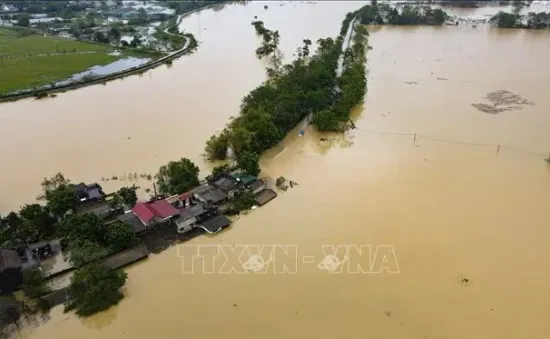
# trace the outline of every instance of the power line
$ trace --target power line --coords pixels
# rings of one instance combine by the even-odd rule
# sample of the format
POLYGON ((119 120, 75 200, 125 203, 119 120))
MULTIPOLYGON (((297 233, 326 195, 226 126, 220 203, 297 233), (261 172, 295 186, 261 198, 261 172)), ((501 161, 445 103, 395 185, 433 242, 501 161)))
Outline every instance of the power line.
MULTIPOLYGON (((466 142, 443 139, 420 134, 416 133, 405 133, 385 131, 380 131, 358 127, 356 125, 355 129, 364 132, 377 134, 382 135, 410 136, 414 137, 413 142, 413 146, 418 138, 422 138, 444 143, 462 145, 471 146, 475 147, 496 148, 496 153, 500 153, 499 152, 501 148, 520 153, 531 155, 543 157, 547 155, 545 154, 523 150, 499 144, 490 144, 482 143, 466 142)), ((550 153, 548 157, 550 160, 550 153)))

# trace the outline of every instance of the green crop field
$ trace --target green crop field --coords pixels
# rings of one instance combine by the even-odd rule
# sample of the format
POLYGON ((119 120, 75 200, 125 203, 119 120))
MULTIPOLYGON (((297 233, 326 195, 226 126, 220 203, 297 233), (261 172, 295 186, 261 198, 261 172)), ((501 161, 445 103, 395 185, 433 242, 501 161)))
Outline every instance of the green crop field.
POLYGON ((10 91, 35 87, 66 79, 71 75, 85 70, 96 65, 105 65, 122 57, 125 55, 109 55, 110 46, 104 45, 89 43, 49 36, 22 34, 20 30, 0 29, 0 95, 10 91))
POLYGON ((74 52, 97 51, 106 51, 109 46, 83 42, 51 36, 31 35, 24 36, 16 30, 0 29, 0 54, 7 56, 13 55, 40 54, 49 53, 74 52))

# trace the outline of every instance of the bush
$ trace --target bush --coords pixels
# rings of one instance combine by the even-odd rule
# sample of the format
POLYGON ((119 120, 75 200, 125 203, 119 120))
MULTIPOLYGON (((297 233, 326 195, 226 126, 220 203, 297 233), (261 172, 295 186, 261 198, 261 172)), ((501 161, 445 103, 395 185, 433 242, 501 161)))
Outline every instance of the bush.
POLYGON ((37 298, 47 294, 49 290, 45 283, 45 278, 43 273, 40 269, 36 268, 37 269, 29 269, 23 271, 23 282, 21 286, 21 289, 27 297, 32 298, 37 298))
POLYGON ((244 192, 243 192, 233 201, 232 206, 234 210, 239 211, 248 210, 254 206, 256 202, 254 196, 251 192, 246 191, 244 192))

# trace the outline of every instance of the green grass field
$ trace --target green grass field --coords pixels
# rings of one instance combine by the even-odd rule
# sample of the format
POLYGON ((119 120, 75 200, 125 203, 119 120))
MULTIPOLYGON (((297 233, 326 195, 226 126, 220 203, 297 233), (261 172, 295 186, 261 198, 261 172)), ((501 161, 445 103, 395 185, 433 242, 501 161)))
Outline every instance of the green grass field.
POLYGON ((0 50, 1 54, 6 56, 13 55, 39 54, 50 53, 60 53, 64 50, 67 52, 106 51, 109 46, 90 43, 50 36, 33 35, 23 36, 14 30, 4 29, 0 29, 0 50))
POLYGON ((13 90, 30 88, 65 79, 71 75, 85 70, 96 65, 105 65, 126 55, 113 56, 108 54, 110 47, 106 45, 102 45, 49 36, 33 35, 24 36, 19 31, 8 29, 0 29, 0 55, 4 56, 0 58, 0 95, 13 90), (78 54, 83 52, 94 52, 86 54, 78 54))

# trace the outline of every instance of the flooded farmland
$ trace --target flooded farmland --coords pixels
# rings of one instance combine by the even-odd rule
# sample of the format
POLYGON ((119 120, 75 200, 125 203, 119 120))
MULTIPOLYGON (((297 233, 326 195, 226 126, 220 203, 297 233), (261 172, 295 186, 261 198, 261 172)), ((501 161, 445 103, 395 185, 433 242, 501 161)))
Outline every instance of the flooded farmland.
MULTIPOLYGON (((368 92, 365 104, 355 112, 357 128, 344 135, 322 135, 309 128, 299 137, 298 130, 261 159, 265 174, 274 177, 282 175, 299 183, 270 203, 241 218, 220 235, 197 237, 186 245, 295 244, 299 260, 296 274, 185 274, 182 269, 184 249, 174 247, 130 268, 124 299, 118 306, 85 320, 57 308, 51 311, 51 319, 40 327, 24 331, 23 338, 205 338, 335 338, 423 338, 546 339, 549 332, 550 268, 543 260, 550 255, 546 240, 550 235, 547 212, 550 201, 550 174, 543 157, 550 151, 549 74, 548 60, 550 32, 448 26, 444 27, 371 27, 368 57, 368 92), (327 273, 318 264, 323 258, 322 245, 392 245, 400 273, 394 274, 327 273), (478 108, 497 107, 492 115, 478 108)), ((167 161, 185 156, 199 163, 205 174, 208 167, 200 156, 206 139, 236 114, 241 98, 265 78, 264 64, 253 53, 259 42, 250 23, 256 14, 267 28, 280 30, 283 52, 288 59, 303 40, 337 35, 345 13, 362 5, 358 3, 325 2, 316 4, 270 3, 266 11, 263 3, 230 6, 220 11, 208 10, 185 19, 182 23, 203 42, 195 54, 143 75, 63 94, 53 100, 0 104, 0 124, 2 169, 0 211, 7 211, 35 198, 42 178, 59 171, 74 180, 93 181, 124 173, 152 173, 167 161)), ((102 183, 108 191, 124 183, 120 179, 102 183)))

